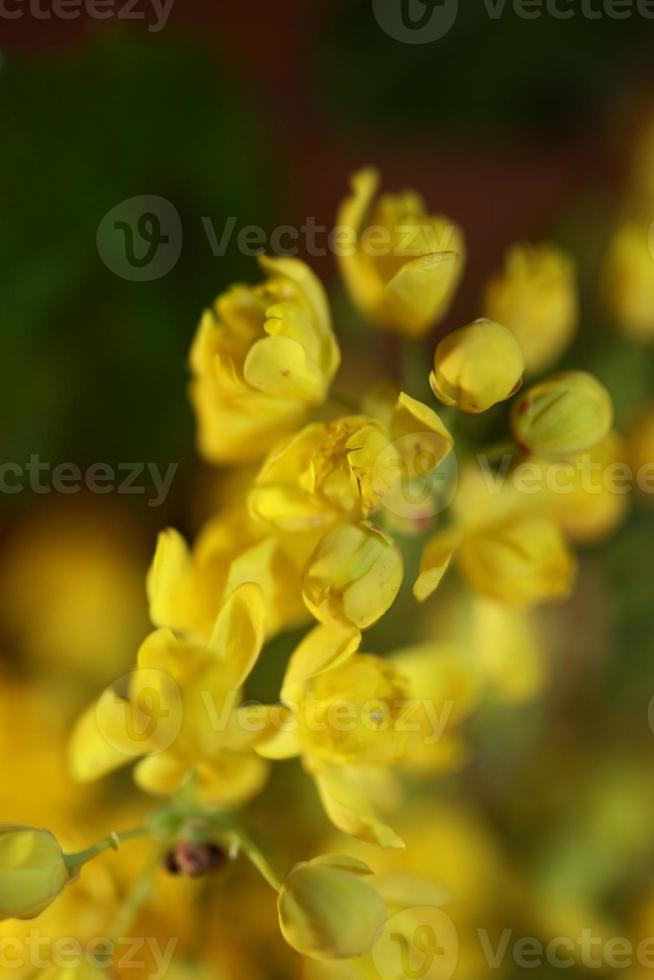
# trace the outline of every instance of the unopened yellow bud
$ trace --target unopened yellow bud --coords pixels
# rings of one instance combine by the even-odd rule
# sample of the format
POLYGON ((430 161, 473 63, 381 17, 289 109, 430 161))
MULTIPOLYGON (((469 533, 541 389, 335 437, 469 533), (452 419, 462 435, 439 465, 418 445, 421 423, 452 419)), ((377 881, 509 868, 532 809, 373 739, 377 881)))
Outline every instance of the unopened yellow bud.
POLYGON ((452 333, 437 345, 434 360, 434 370, 430 375, 430 384, 435 395, 446 405, 454 405, 466 412, 476 414, 484 411, 513 394, 520 387, 524 366, 524 358, 519 343, 507 328, 491 321, 481 319, 452 333))
POLYGON ((47 830, 39 830, 24 826, 0 825, 0 920, 9 918, 28 919, 36 917, 50 905, 70 880, 71 874, 65 862, 61 847, 53 835, 47 830))
POLYGON ((384 924, 387 915, 385 904, 375 889, 361 878, 372 873, 364 863, 351 858, 330 855, 297 865, 288 874, 279 893, 278 904, 280 927, 286 942, 301 954, 321 959, 347 959, 364 955, 369 951, 377 934, 384 924))
POLYGON ((363 630, 378 620, 392 606, 401 585, 403 574, 402 557, 393 542, 379 529, 365 522, 355 525, 340 526, 326 535, 321 541, 309 561, 305 570, 303 598, 313 615, 324 624, 353 625, 363 630))
POLYGON ((417 337, 424 335, 447 311, 462 274, 465 252, 462 232, 456 224, 442 216, 428 214, 421 198, 416 192, 408 191, 395 195, 386 194, 376 198, 380 175, 369 167, 352 176, 352 194, 341 205, 337 221, 340 238, 339 259, 344 281, 352 299, 363 315, 379 327, 402 334, 417 337))
POLYGON ((523 350, 527 372, 532 374, 546 369, 558 359, 573 339, 578 321, 578 302, 574 263, 565 252, 553 245, 543 244, 538 246, 515 246, 507 253, 504 269, 488 283, 485 298, 485 311, 488 317, 505 325, 515 335, 523 350))
POLYGON ((547 458, 565 457, 589 449, 605 437, 611 428, 613 417, 612 399, 605 387, 594 377, 586 372, 570 371, 554 375, 531 387, 514 405, 511 417, 511 429, 518 445, 522 451, 547 458))

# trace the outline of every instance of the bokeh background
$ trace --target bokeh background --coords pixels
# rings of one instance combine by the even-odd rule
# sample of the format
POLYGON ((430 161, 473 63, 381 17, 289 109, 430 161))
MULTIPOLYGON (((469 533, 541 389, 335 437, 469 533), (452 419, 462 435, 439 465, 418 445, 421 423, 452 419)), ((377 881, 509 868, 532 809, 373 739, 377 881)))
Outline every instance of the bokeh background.
MULTIPOLYGON (((566 361, 592 369, 610 387, 624 433, 654 397, 653 349, 627 340, 612 324, 602 289, 602 256, 629 193, 634 154, 654 112, 653 20, 521 19, 508 9, 491 21, 481 2, 465 2, 449 35, 430 45, 404 45, 384 35, 365 0, 248 0, 244 3, 177 0, 165 29, 153 34, 147 3, 144 22, 0 18, 0 461, 23 464, 34 454, 51 463, 142 462, 179 467, 164 505, 149 508, 147 495, 2 494, 0 502, 0 820, 42 822, 82 845, 107 821, 128 781, 84 792, 69 785, 64 740, 77 711, 106 683, 128 669, 148 623, 143 584, 158 529, 172 523, 191 536, 219 498, 220 481, 196 456, 184 361, 200 312, 230 281, 256 279, 255 261, 232 247, 221 258, 212 254, 202 222, 301 226, 309 216, 329 228, 355 167, 374 162, 389 188, 418 187, 432 208, 452 216, 466 231, 469 259, 464 281, 441 332, 478 317, 483 283, 513 241, 553 238, 574 253, 580 272, 583 314, 580 334, 566 361), (137 283, 113 274, 97 251, 96 234, 103 217, 122 201, 146 193, 171 200, 183 221, 183 249, 174 270, 154 282, 137 283)), ((638 940, 654 933, 654 741, 649 704, 654 691, 654 506, 635 498, 620 532, 584 550, 577 596, 533 620, 543 671, 533 698, 488 698, 470 723, 471 762, 460 772, 409 790, 406 837, 417 844, 410 861, 447 881, 458 899, 460 936, 509 927, 519 936, 577 935, 581 927, 638 940)), ((192 975, 274 978, 297 975, 297 963, 280 948, 269 908, 244 872, 221 899, 205 959, 188 968, 192 975), (228 915, 240 896, 246 915, 228 915)), ((280 852, 313 851, 330 834, 313 796, 289 764, 269 792, 264 828, 280 852), (292 796, 296 810, 292 822, 279 820, 292 796)), ((312 262, 334 296, 335 320, 353 379, 367 374, 370 341, 346 304, 331 255, 312 262)), ((163 899, 149 914, 159 931, 192 937, 189 909, 174 892, 175 915, 163 899)), ((98 875, 88 900, 107 907, 119 886, 98 875)), ((472 955, 456 976, 484 977, 488 969, 472 955)), ((524 971, 507 961, 490 976, 521 976, 524 971)), ((578 960, 566 975, 598 975, 578 960)), ((390 649, 406 638, 376 634, 390 649)), ((270 654, 280 666, 290 640, 270 654)), ((544 965, 539 978, 562 972, 544 965)))

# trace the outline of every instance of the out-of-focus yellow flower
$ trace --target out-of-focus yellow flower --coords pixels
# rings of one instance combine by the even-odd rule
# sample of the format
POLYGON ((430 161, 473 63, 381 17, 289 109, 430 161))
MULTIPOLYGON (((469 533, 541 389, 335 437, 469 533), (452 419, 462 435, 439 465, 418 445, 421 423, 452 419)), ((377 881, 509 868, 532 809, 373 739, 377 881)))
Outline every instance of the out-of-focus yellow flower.
POLYGON ((302 532, 325 527, 344 520, 357 520, 373 513, 396 486, 413 476, 417 468, 421 468, 420 476, 424 478, 439 465, 452 448, 453 439, 434 411, 402 392, 387 419, 379 420, 365 416, 349 416, 326 424, 314 423, 275 447, 261 468, 249 497, 249 503, 253 516, 281 531, 302 532))
POLYGON ((272 536, 252 521, 244 508, 234 508, 209 521, 202 530, 191 552, 180 534, 171 527, 160 533, 154 558, 148 574, 147 585, 151 619, 155 626, 165 626, 193 640, 207 642, 211 634, 219 608, 226 597, 240 585, 249 582, 259 585, 264 596, 267 631, 271 634, 284 627, 300 623, 307 615, 301 599, 301 571, 305 554, 295 554, 290 541, 287 548, 278 537, 272 536))
POLYGON ((545 654, 537 633, 527 611, 484 597, 475 597, 472 604, 472 638, 474 654, 478 660, 480 672, 488 684, 498 697, 511 703, 526 703, 542 692, 547 676, 547 668, 545 654))
POLYGON ((264 603, 260 588, 246 583, 235 590, 220 609, 210 640, 203 645, 182 640, 166 629, 157 630, 146 639, 138 654, 137 669, 131 674, 129 691, 124 696, 109 687, 79 720, 71 739, 71 764, 74 777, 87 782, 140 757, 134 774, 139 787, 156 794, 174 793, 191 774, 196 779, 199 798, 227 807, 237 806, 260 790, 266 775, 265 767, 252 748, 261 734, 242 724, 239 691, 255 664, 264 640, 264 603))
POLYGON ((461 231, 457 225, 445 217, 427 215, 421 196, 410 190, 398 195, 385 194, 375 200, 380 177, 373 168, 358 171, 352 178, 352 195, 343 202, 337 218, 337 226, 345 234, 339 244, 340 267, 352 300, 364 315, 377 326, 403 334, 420 337, 446 313, 461 276, 465 257, 465 248, 461 231))
POLYGON ((481 698, 481 673, 472 656, 462 649, 447 643, 429 642, 393 652, 390 661, 405 680, 412 698, 407 728, 410 732, 402 767, 419 775, 456 771, 468 762, 469 750, 461 734, 462 724, 478 706, 481 698))
POLYGON ((71 878, 61 847, 55 837, 48 830, 39 830, 28 827, 1 824, 0 829, 0 918, 33 919, 45 910, 62 891, 71 878))
POLYGON ((138 528, 132 527, 125 515, 104 521, 101 512, 79 502, 74 512, 67 505, 46 506, 39 514, 20 522, 5 544, 0 565, 0 622, 19 645, 21 653, 35 665, 46 666, 52 680, 52 672, 66 673, 64 693, 71 692, 71 679, 76 679, 78 688, 104 682, 108 673, 125 663, 125 654, 141 637, 147 621, 140 586, 142 571, 138 542, 138 528))
POLYGON ((260 262, 269 279, 259 286, 237 285, 219 297, 213 307, 204 313, 191 352, 192 385, 191 394, 199 425, 200 452, 210 461, 232 463, 259 459, 280 438, 301 423, 309 408, 323 402, 340 361, 340 355, 332 329, 327 300, 320 282, 306 265, 298 259, 261 257, 260 262))
POLYGON ((521 495, 511 486, 501 490, 486 482, 488 477, 472 466, 463 471, 453 506, 453 524, 438 533, 427 543, 421 559, 420 573, 414 585, 414 596, 422 602, 435 591, 455 554, 462 572, 470 585, 487 596, 516 605, 526 605, 568 597, 573 584, 576 566, 560 529, 550 513, 551 505, 545 494, 521 495))
POLYGON ((287 943, 299 952, 310 957, 333 959, 347 959, 363 955, 369 951, 376 936, 386 920, 386 908, 382 899, 365 877, 373 873, 362 861, 336 855, 329 855, 296 865, 285 878, 278 899, 279 920, 282 933, 287 943))
POLYGON ((654 407, 650 407, 647 411, 638 418, 628 430, 626 444, 626 453, 628 461, 635 479, 635 485, 642 498, 654 504, 654 407))
POLYGON ((590 373, 579 371, 568 371, 551 376, 528 389, 513 405, 511 416, 512 432, 520 449, 526 453, 547 458, 567 457, 590 449, 604 438, 610 430, 613 420, 613 408, 611 398, 605 387, 590 373))
POLYGON ((629 496, 633 483, 626 461, 627 455, 624 442, 617 433, 612 432, 590 449, 569 461, 549 463, 550 484, 549 491, 552 496, 553 513, 567 536, 573 541, 586 544, 603 540, 616 530, 625 518, 629 504, 629 496))
POLYGON ((654 235, 648 222, 630 221, 619 228, 612 239, 606 260, 605 279, 608 302, 619 327, 626 335, 637 341, 646 341, 654 338, 654 235))
POLYGON ((468 326, 456 330, 441 341, 436 348, 434 359, 434 369, 430 376, 430 384, 433 392, 443 403, 473 414, 483 412, 514 394, 520 388, 524 367, 524 359, 520 345, 512 333, 505 327, 489 320, 478 320, 468 326))
POLYGON ((263 757, 278 759, 301 755, 305 768, 315 779, 325 810, 334 824, 346 832, 384 846, 403 846, 397 835, 378 818, 374 804, 378 795, 392 792, 392 786, 378 767, 398 762, 405 752, 406 736, 403 725, 409 691, 401 674, 391 663, 371 655, 354 654, 360 642, 360 632, 352 628, 317 626, 299 645, 289 662, 281 693, 282 708, 269 708, 269 736, 257 745, 257 750, 263 757))
POLYGON ((306 565, 303 582, 303 598, 308 608, 318 621, 325 624, 353 625, 364 630, 380 619, 393 603, 401 586, 403 575, 403 561, 400 553, 391 540, 378 528, 366 522, 360 524, 339 526, 326 534, 319 544, 306 565))
POLYGON ((512 331, 522 347, 527 373, 533 374, 547 368, 559 359, 573 339, 579 318, 579 309, 574 262, 564 251, 552 244, 514 246, 507 252, 504 269, 488 282, 485 297, 485 312, 489 318, 504 325, 512 331))

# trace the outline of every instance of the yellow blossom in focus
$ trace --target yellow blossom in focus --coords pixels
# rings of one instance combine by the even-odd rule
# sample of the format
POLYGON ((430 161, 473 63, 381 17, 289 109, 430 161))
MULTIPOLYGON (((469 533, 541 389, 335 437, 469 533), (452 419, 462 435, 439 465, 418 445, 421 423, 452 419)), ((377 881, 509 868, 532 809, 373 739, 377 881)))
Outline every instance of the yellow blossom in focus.
POLYGON ((281 707, 267 709, 269 737, 257 745, 257 751, 264 757, 274 759, 301 756, 306 770, 314 777, 325 810, 334 824, 345 832, 384 846, 403 846, 398 837, 377 815, 375 803, 381 796, 389 804, 395 792, 392 780, 381 767, 401 761, 406 749, 406 733, 403 724, 409 690, 402 675, 393 664, 372 655, 354 654, 360 642, 360 632, 352 628, 317 626, 300 644, 290 659, 281 692, 281 707))
POLYGON ((47 830, 37 830, 29 827, 0 824, 0 919, 14 918, 21 919, 33 919, 49 906, 71 880, 71 874, 65 862, 61 846, 53 835, 47 830))
POLYGON ((523 351, 527 373, 533 374, 548 368, 560 358, 574 338, 579 318, 579 309, 574 262, 564 251, 554 245, 518 245, 510 249, 506 256, 504 269, 491 279, 487 286, 485 296, 485 312, 489 318, 504 325, 515 335, 523 351))
POLYGON ((400 552, 389 538, 378 528, 368 523, 338 526, 325 535, 308 561, 304 571, 303 598, 308 608, 318 621, 325 624, 353 625, 361 629, 368 628, 384 615, 393 603, 401 586, 403 575, 403 560, 400 552))
POLYGON ((387 496, 420 468, 420 475, 423 479, 438 466, 451 450, 454 441, 437 414, 405 393, 401 393, 386 420, 380 420, 363 415, 341 418, 326 424, 313 423, 275 447, 263 464, 249 496, 249 504, 253 517, 285 532, 307 532, 346 520, 356 520, 370 515, 382 504, 387 496))
POLYGON ((397 195, 384 194, 375 200, 380 177, 373 168, 358 171, 352 178, 352 195, 342 203, 336 223, 345 240, 340 242, 339 257, 341 271, 352 300, 362 313, 377 326, 402 334, 418 337, 423 335, 446 313, 461 277, 465 255, 463 236, 458 226, 445 217, 429 215, 419 194, 410 190, 397 195))
POLYGON ((301 599, 301 570, 306 556, 295 541, 285 543, 255 524, 244 508, 232 508, 208 522, 201 531, 191 551, 183 538, 175 529, 169 528, 160 533, 153 561, 148 573, 147 584, 151 620, 155 626, 164 626, 200 643, 208 641, 220 606, 226 597, 240 585, 249 582, 260 585, 266 608, 266 627, 269 634, 301 622, 307 615, 301 599))
POLYGON ((253 732, 241 723, 240 689, 255 664, 264 641, 264 604, 261 590, 253 584, 245 584, 234 590, 219 611, 210 640, 204 645, 177 638, 169 629, 159 629, 147 638, 139 651, 136 671, 131 675, 129 690, 124 694, 110 688, 80 717, 71 739, 71 765, 74 777, 81 781, 89 781, 141 757, 134 774, 138 786, 153 794, 173 794, 191 775, 196 779, 199 798, 228 808, 237 806, 261 790, 267 770, 252 750, 261 733, 253 732))
POLYGON ((591 448, 602 440, 610 431, 613 420, 613 408, 611 398, 605 387, 591 374, 581 371, 566 371, 549 377, 531 387, 513 403, 511 415, 511 430, 518 446, 523 452, 547 458, 567 457, 591 448))
POLYGON ((434 369, 430 376, 430 385, 436 397, 449 406, 455 405, 465 412, 477 414, 508 398, 520 388, 524 367, 524 359, 519 343, 506 327, 488 320, 478 320, 451 333, 438 344, 434 358, 434 369))
POLYGON ((193 344, 190 360, 193 378, 191 392, 199 427, 199 444, 202 455, 212 462, 245 462, 261 458, 273 444, 303 421, 309 409, 325 401, 329 385, 339 365, 340 354, 332 329, 327 300, 320 282, 306 265, 296 258, 263 258, 259 259, 268 279, 259 286, 236 285, 217 299, 212 309, 205 311, 193 344))
POLYGON ((621 331, 635 341, 647 341, 654 338, 654 237, 650 222, 631 221, 624 224, 616 232, 609 246, 604 273, 608 303, 621 331))

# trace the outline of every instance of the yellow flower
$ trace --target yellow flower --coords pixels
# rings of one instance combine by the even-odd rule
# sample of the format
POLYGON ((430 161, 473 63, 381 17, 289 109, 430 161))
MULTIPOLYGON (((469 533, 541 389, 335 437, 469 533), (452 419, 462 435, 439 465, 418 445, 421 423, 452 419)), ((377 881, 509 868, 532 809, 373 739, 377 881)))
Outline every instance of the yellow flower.
POLYGON ((650 232, 650 225, 646 222, 632 221, 625 224, 617 230, 611 242, 606 260, 605 275, 608 302, 619 327, 626 335, 637 341, 646 341, 654 338, 654 237, 650 232))
POLYGON ((190 639, 203 643, 209 640, 217 614, 224 599, 240 585, 249 582, 259 585, 263 594, 266 610, 266 628, 270 635, 285 627, 301 623, 307 614, 301 599, 301 571, 306 555, 296 553, 278 538, 272 536, 252 521, 244 508, 234 508, 208 522, 202 530, 191 551, 183 538, 176 530, 169 528, 160 533, 154 557, 146 579, 151 619, 155 626, 165 626, 190 639))
POLYGON ((430 375, 430 384, 433 392, 443 403, 473 414, 483 412, 514 394, 520 388, 524 367, 524 359, 519 343, 506 327, 488 320, 479 320, 451 333, 438 344, 434 358, 434 370, 430 375))
POLYGON ((375 324, 385 329, 416 337, 422 336, 446 313, 461 276, 465 254, 463 237, 459 227, 445 217, 427 215, 421 196, 410 190, 398 195, 386 194, 374 201, 380 179, 375 169, 363 169, 352 177, 352 195, 342 203, 336 223, 343 234, 339 247, 340 267, 352 300, 364 315, 375 324))
POLYGON ((401 767, 420 776, 458 770, 469 761, 470 752, 461 735, 462 724, 476 709, 480 703, 482 675, 473 657, 454 643, 432 641, 395 651, 389 661, 404 679, 410 694, 410 712, 407 716, 408 742, 401 767))
POLYGON ((329 526, 340 521, 355 520, 369 516, 404 479, 412 477, 418 468, 423 479, 439 465, 452 448, 452 438, 434 411, 402 392, 387 419, 382 421, 363 415, 341 418, 326 424, 313 423, 275 447, 262 466, 249 497, 249 505, 253 516, 279 530, 289 532, 304 532, 329 526))
POLYGON ((382 899, 372 886, 362 878, 373 873, 364 863, 355 859, 336 855, 329 855, 295 865, 284 880, 278 899, 278 907, 280 927, 285 940, 293 948, 306 956, 331 959, 347 959, 363 955, 369 951, 376 936, 386 920, 386 908, 382 899))
POLYGON ((332 329, 327 301, 321 284, 308 267, 296 258, 263 258, 259 260, 269 278, 260 286, 237 285, 221 296, 202 318, 191 352, 192 385, 191 394, 198 420, 200 452, 210 461, 232 463, 259 459, 280 438, 301 423, 310 408, 323 402, 340 361, 340 355, 332 329))
POLYGON ((263 734, 242 723, 244 709, 239 706, 239 691, 256 662, 264 640, 264 604, 261 590, 251 583, 239 586, 222 605, 210 639, 205 645, 182 640, 166 629, 157 630, 146 639, 139 652, 137 666, 130 678, 130 688, 124 695, 109 688, 79 720, 71 739, 71 764, 74 777, 87 782, 140 757, 134 778, 140 787, 155 794, 172 794, 192 775, 196 778, 199 798, 227 807, 237 806, 260 790, 266 775, 265 767, 253 751, 254 744, 263 734))
POLYGON ((523 452, 546 458, 567 457, 591 448, 607 435, 613 422, 613 408, 611 398, 605 387, 590 373, 579 371, 569 371, 553 375, 528 389, 513 405, 511 415, 512 432, 518 446, 523 452))
POLYGON ((548 464, 551 476, 553 511, 559 524, 570 539, 580 543, 590 543, 603 540, 616 530, 626 516, 630 491, 632 487, 628 468, 625 463, 626 449, 621 438, 614 432, 610 432, 607 436, 589 450, 568 461, 548 464), (555 480, 553 474, 558 470, 555 480))
POLYGON ((533 374, 545 369, 557 361, 572 341, 576 331, 579 315, 577 290, 573 260, 557 246, 543 244, 538 246, 522 245, 511 248, 506 255, 505 266, 487 285, 485 297, 485 312, 490 319, 503 324, 514 333, 523 350, 527 372, 533 374))
POLYGON ((353 625, 361 629, 369 628, 391 607, 401 586, 403 575, 403 561, 400 553, 391 540, 379 528, 367 523, 339 526, 326 534, 310 558, 304 570, 303 597, 306 605, 318 621, 325 624, 353 625))
POLYGON ((406 737, 403 724, 407 709, 408 689, 401 674, 392 664, 372 655, 354 654, 360 642, 360 632, 354 628, 318 626, 305 637, 290 659, 280 696, 283 706, 266 709, 268 736, 257 745, 256 751, 266 758, 288 758, 300 755, 307 770, 314 778, 325 810, 334 824, 345 832, 383 846, 402 846, 400 839, 377 815, 375 803, 381 797, 388 806, 395 791, 393 782, 381 767, 398 762, 405 755, 406 737))
POLYGON ((0 919, 14 918, 21 919, 33 919, 46 909, 62 891, 71 878, 62 850, 56 839, 49 831, 3 824, 0 828, 0 919))
POLYGON ((552 503, 544 492, 536 495, 518 493, 512 486, 499 490, 486 483, 487 476, 477 469, 469 468, 463 471, 454 504, 452 525, 439 532, 427 543, 422 556, 419 575, 414 585, 414 596, 422 602, 435 591, 455 554, 461 570, 470 585, 487 596, 516 605, 526 605, 568 597, 575 575, 575 563, 559 527, 551 515, 552 503))

